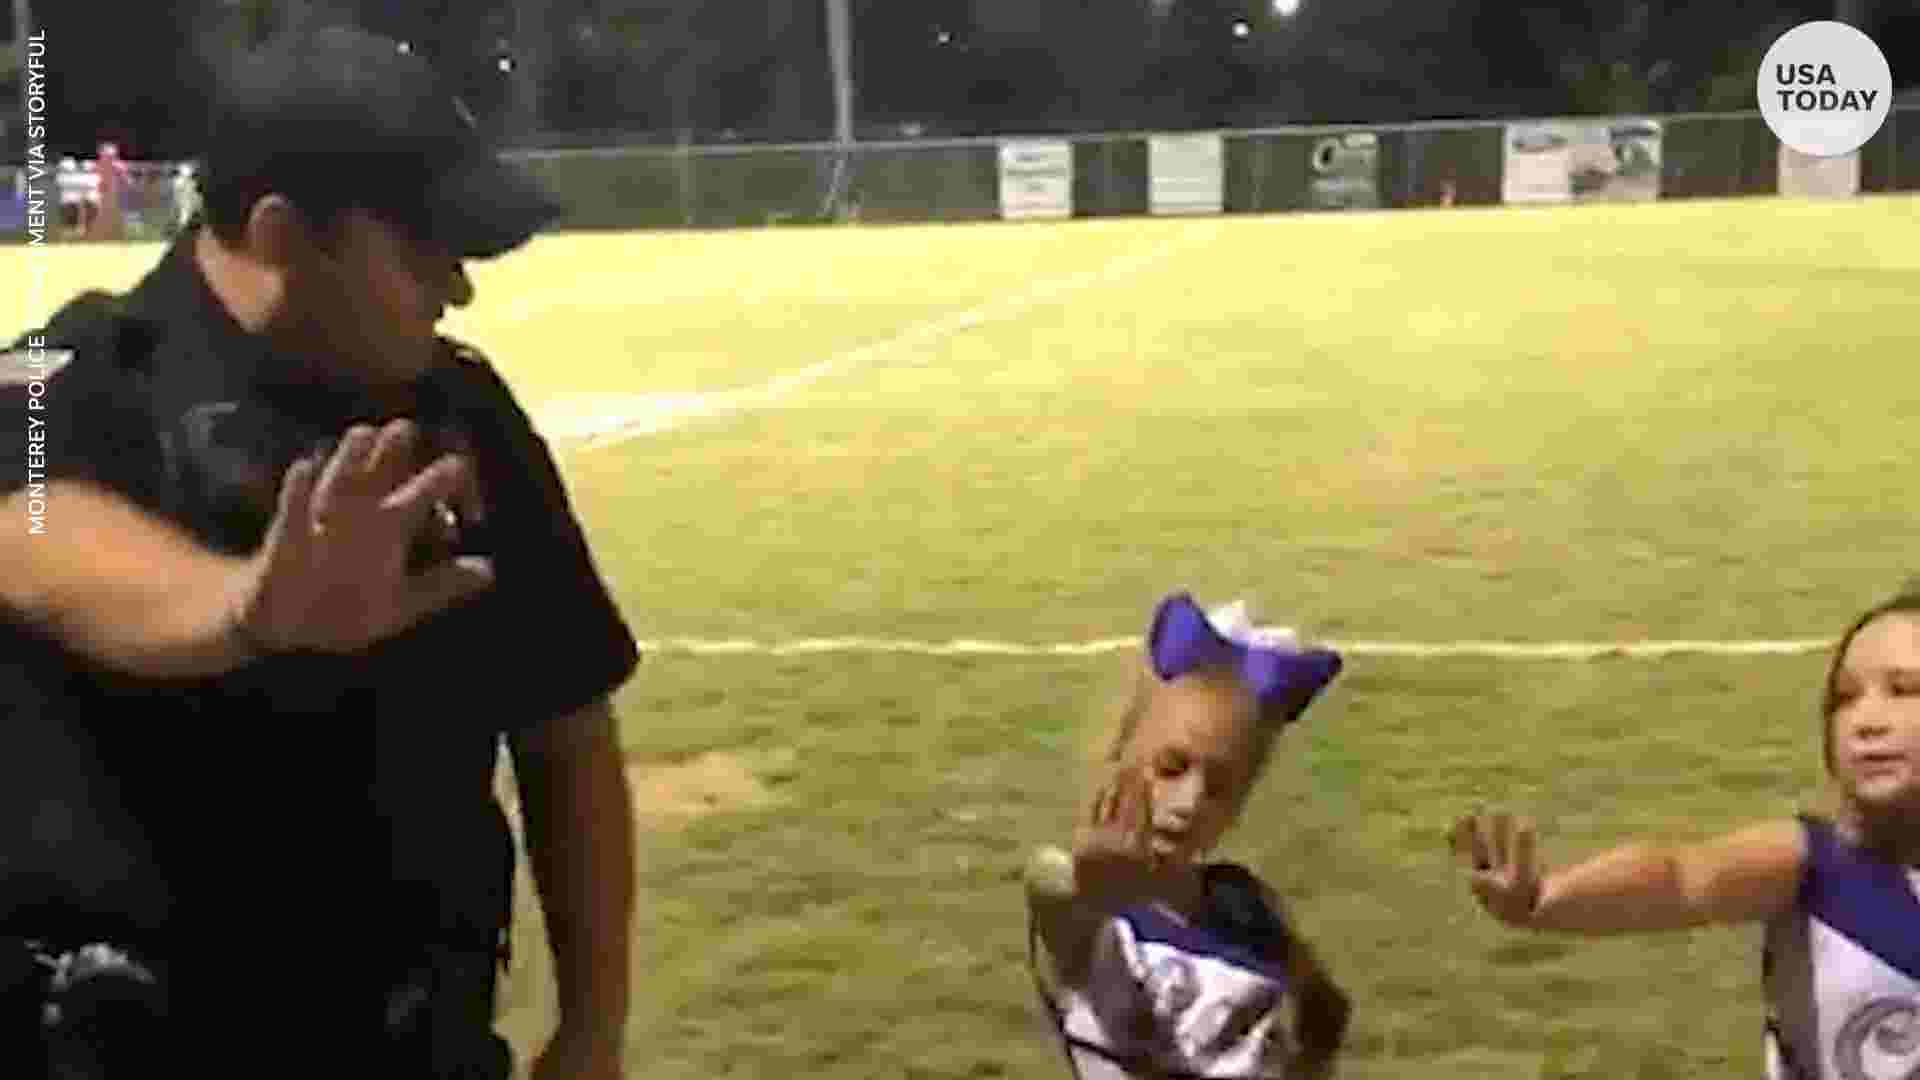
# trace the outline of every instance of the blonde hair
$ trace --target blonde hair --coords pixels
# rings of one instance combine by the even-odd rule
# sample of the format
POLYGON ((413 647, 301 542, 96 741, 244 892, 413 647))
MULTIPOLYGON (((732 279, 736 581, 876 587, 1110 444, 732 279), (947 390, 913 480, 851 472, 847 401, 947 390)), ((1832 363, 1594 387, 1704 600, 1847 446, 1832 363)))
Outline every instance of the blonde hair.
MULTIPOLYGON (((1129 654, 1126 689, 1106 710, 1104 722, 1096 727, 1088 746, 1088 763, 1098 785, 1122 762, 1156 696, 1172 684, 1159 680, 1144 654, 1129 654)), ((1249 792, 1263 775, 1280 731, 1299 714, 1297 705, 1284 701, 1256 702, 1231 665, 1216 665, 1196 670, 1180 677, 1180 683, 1232 690, 1246 702, 1251 722, 1251 751, 1253 756, 1247 787, 1249 792)))

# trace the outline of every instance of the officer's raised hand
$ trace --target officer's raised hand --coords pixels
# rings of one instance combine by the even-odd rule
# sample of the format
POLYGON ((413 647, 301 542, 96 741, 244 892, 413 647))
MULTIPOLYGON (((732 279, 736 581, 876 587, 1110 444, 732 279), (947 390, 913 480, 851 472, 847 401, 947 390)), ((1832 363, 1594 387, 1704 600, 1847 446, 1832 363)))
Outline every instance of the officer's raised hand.
POLYGON ((460 557, 417 573, 408 572, 408 551, 430 516, 443 502, 459 502, 470 488, 469 462, 450 454, 415 472, 416 427, 399 419, 378 430, 366 425, 351 427, 325 463, 305 458, 289 468, 282 483, 278 508, 236 604, 235 623, 240 635, 257 651, 354 652, 395 635, 491 584, 494 577, 489 559, 460 557))

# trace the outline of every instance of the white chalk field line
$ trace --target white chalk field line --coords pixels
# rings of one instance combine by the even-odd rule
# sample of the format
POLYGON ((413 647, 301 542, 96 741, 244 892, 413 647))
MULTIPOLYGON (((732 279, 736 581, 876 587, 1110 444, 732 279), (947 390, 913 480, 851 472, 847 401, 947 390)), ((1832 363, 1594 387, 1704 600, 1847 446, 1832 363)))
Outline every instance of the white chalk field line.
POLYGON ((898 351, 924 345, 985 324, 1017 315, 1067 294, 1135 274, 1213 236, 1216 230, 1191 228, 1170 241, 1117 256, 1099 267, 1037 282, 977 305, 914 323, 878 340, 859 345, 774 377, 762 383, 733 391, 586 395, 570 395, 538 411, 537 424, 548 436, 578 441, 569 451, 576 455, 623 444, 638 438, 675 429, 692 421, 768 406, 818 381, 872 363, 898 351), (597 411, 583 408, 580 403, 599 399, 605 406, 597 411))
MULTIPOLYGON (((1540 642, 1462 641, 1442 642, 1327 640, 1318 643, 1348 656, 1430 658, 1469 657, 1511 660, 1595 660, 1613 657, 1648 658, 1688 655, 1719 656, 1764 656, 1801 655, 1828 651, 1836 644, 1832 639, 1790 639, 1782 640, 1646 640, 1607 642, 1540 642)), ((1139 649, 1143 641, 1137 637, 1117 637, 1075 642, 1029 643, 993 640, 957 639, 942 642, 848 636, 783 640, 669 638, 639 643, 644 652, 704 655, 909 654, 931 656, 1087 656, 1139 649)))
MULTIPOLYGON (((695 420, 768 406, 822 379, 870 364, 894 352, 925 344, 1026 311, 1065 294, 1134 274, 1212 236, 1208 229, 1194 228, 1173 241, 1124 254, 1097 268, 1051 279, 965 309, 915 323, 887 337, 848 349, 744 389, 722 392, 641 393, 622 395, 572 395, 541 411, 539 425, 549 436, 572 441, 572 455, 617 446, 648 435, 673 430, 695 420)), ((1473 657, 1518 660, 1591 660, 1611 657, 1648 658, 1684 655, 1729 656, 1800 655, 1828 651, 1835 643, 1830 639, 1754 640, 1638 640, 1613 642, 1393 641, 1354 640, 1322 642, 1345 655, 1420 658, 1473 657)), ((1139 637, 1118 637, 1075 642, 1035 643, 957 638, 945 642, 848 636, 783 640, 671 638, 640 643, 646 652, 715 655, 907 654, 931 656, 1091 656, 1140 648, 1139 637)))

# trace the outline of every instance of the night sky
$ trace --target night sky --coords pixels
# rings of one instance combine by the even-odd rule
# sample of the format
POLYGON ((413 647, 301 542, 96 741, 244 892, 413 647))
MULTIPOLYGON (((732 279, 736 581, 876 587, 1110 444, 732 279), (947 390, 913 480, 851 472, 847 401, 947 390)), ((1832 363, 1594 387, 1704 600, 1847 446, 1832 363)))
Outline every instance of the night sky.
MULTIPOLYGON (((1751 107, 1759 53, 1787 25, 1835 15, 1835 0, 1636 3, 1625 0, 1312 0, 852 0, 860 138, 1217 127, 1751 107)), ((213 64, 293 18, 344 18, 415 42, 458 76, 475 108, 510 135, 620 133, 620 138, 793 141, 829 138, 834 122, 824 3, 652 0, 379 0, 206 0, 125 4, 104 21, 93 6, 34 0, 36 16, 48 36, 55 114, 49 128, 58 152, 87 153, 98 138, 116 138, 136 158, 188 157, 194 150, 213 64)), ((1920 15, 1909 2, 1868 2, 1866 28, 1888 53, 1898 86, 1914 86, 1920 67, 1920 15)), ((8 130, 9 156, 18 155, 18 124, 8 130)))

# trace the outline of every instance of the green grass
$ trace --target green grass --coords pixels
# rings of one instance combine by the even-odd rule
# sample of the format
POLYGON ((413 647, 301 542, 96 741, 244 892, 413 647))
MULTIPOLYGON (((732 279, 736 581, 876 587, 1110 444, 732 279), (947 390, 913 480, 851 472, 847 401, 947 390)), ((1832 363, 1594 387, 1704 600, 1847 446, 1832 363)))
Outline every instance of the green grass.
MULTIPOLYGON (((1364 662, 1288 741, 1228 851, 1270 874, 1361 1003, 1352 1076, 1753 1076, 1757 1027, 1755 934, 1740 931, 1593 943, 1522 937, 1479 917, 1448 861, 1442 838, 1453 815, 1498 800, 1540 815, 1550 856, 1585 850, 1643 830, 1680 837, 1791 809, 1815 780, 1805 689, 1819 674, 1815 657, 1788 661, 1364 662)), ((641 964, 648 996, 636 1026, 637 1076, 1052 1076, 1055 1050, 1035 1024, 1023 968, 1023 917, 1013 873, 1026 842, 1060 834, 1080 791, 1062 779, 1098 706, 1120 683, 1116 662, 874 657, 728 661, 658 657, 625 703, 635 749, 652 758, 728 749, 752 758, 778 746, 790 754, 767 780, 781 804, 747 813, 714 815, 648 845, 641 964)))
MULTIPOLYGON (((481 298, 450 327, 490 351, 535 411, 572 396, 736 390, 1133 252, 1166 248, 1163 261, 948 335, 883 350, 773 402, 596 450, 556 441, 602 565, 640 637, 965 637, 1047 642, 1136 634, 1161 591, 1184 584, 1215 600, 1251 589, 1279 615, 1347 639, 1823 638, 1914 569, 1911 466, 1920 443, 1908 310, 1920 273, 1914 201, 1873 198, 995 226, 556 237, 474 273, 481 298)), ((969 1077, 1062 1075, 1026 983, 1017 864, 1026 845, 1065 833, 1089 727, 1122 684, 1122 658, 659 655, 620 696, 630 753, 656 765, 727 753, 759 772, 770 801, 649 829, 643 841, 634 1077, 969 1077)), ((1442 847, 1452 817, 1487 802, 1538 815, 1553 859, 1636 835, 1691 837, 1804 805, 1820 784, 1812 710, 1823 657, 1575 661, 1361 658, 1288 742, 1230 850, 1277 882, 1358 1002, 1348 1077, 1737 1077, 1760 1071, 1757 930, 1594 941, 1519 936, 1478 915, 1442 847)), ((48 302, 81 284, 128 285, 157 249, 67 249, 10 259, 7 282, 46 265, 48 302)), ((533 954, 509 995, 508 1028, 527 1042, 549 1017, 547 967, 533 954)))

